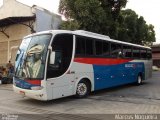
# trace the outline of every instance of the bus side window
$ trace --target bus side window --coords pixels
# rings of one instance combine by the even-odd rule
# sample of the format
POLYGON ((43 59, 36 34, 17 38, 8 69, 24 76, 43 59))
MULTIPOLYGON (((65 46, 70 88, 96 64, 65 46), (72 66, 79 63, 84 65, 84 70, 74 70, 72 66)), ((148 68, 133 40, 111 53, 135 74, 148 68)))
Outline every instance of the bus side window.
POLYGON ((91 56, 94 55, 93 45, 93 41, 95 40, 88 38, 86 40, 86 54, 87 56, 91 56))
POLYGON ((56 49, 55 54, 55 62, 56 63, 52 64, 49 65, 50 69, 57 70, 61 69, 62 63, 62 51, 57 51, 56 49))
POLYGON ((151 50, 147 50, 147 57, 148 59, 152 59, 152 51, 151 50))
POLYGON ((110 43, 106 41, 103 41, 103 56, 108 57, 110 57, 110 43))
POLYGON ((94 40, 90 38, 86 37, 78 36, 76 36, 76 56, 84 57, 85 56, 93 56, 94 54, 93 46, 94 40))
POLYGON ((136 47, 134 47, 133 50, 133 58, 140 58, 140 49, 136 47))
POLYGON ((102 56, 103 54, 103 41, 100 41, 96 40, 95 42, 96 54, 98 56, 102 56))
POLYGON ((111 57, 116 58, 121 58, 122 56, 122 51, 121 44, 111 43, 111 57))
POLYGON ((76 39, 76 55, 84 56, 85 54, 85 39, 82 37, 77 36, 76 39))
POLYGON ((49 63, 48 65, 47 74, 47 78, 59 77, 60 76, 64 74, 67 70, 70 65, 72 57, 73 51, 73 35, 71 34, 57 34, 54 38, 54 39, 51 46, 52 46, 52 49, 55 53, 55 63, 50 65, 49 63))
POLYGON ((146 59, 147 57, 147 50, 145 49, 141 49, 140 52, 141 53, 141 57, 142 59, 146 59))
POLYGON ((124 45, 123 48, 123 57, 127 58, 131 58, 132 56, 132 48, 133 47, 129 46, 124 45))

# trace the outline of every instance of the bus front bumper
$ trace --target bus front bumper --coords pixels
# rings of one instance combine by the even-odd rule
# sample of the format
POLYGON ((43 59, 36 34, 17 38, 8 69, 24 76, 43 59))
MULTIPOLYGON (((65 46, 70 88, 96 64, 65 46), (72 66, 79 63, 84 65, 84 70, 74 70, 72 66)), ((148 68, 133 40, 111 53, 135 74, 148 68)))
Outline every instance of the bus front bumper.
POLYGON ((13 84, 13 89, 15 93, 19 94, 24 97, 26 96, 27 97, 39 100, 43 101, 47 101, 47 96, 44 91, 45 90, 30 90, 24 89, 17 87, 14 85, 13 84))

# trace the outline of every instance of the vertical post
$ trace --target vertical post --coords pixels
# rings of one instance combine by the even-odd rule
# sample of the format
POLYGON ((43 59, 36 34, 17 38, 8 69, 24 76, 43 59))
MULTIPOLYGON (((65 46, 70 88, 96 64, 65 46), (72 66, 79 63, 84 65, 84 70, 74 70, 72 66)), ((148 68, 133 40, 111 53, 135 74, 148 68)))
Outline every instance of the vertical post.
POLYGON ((10 58, 10 41, 8 39, 8 53, 7 57, 8 55, 7 62, 8 62, 10 58))

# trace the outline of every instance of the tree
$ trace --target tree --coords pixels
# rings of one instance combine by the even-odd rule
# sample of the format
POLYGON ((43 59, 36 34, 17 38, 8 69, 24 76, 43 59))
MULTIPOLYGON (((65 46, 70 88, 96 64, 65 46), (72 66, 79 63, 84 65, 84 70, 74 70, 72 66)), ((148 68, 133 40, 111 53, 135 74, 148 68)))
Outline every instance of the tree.
POLYGON ((60 26, 61 29, 64 29, 75 30, 80 28, 80 24, 76 21, 75 20, 73 21, 63 21, 61 25, 60 26))
POLYGON ((136 11, 134 11, 130 9, 125 10, 121 11, 118 21, 119 25, 118 38, 116 38, 122 41, 125 41, 137 44, 146 45, 151 45, 149 44, 153 44, 151 43, 155 41, 155 35, 154 26, 152 25, 147 25, 146 22, 142 16, 139 17, 135 12, 136 11))
POLYGON ((155 35, 154 26, 150 24, 148 25, 146 25, 146 29, 147 27, 146 32, 145 39, 141 42, 144 44, 150 46, 152 46, 152 43, 155 42, 155 35))
POLYGON ((125 10, 121 9, 126 6, 127 0, 60 0, 59 13, 65 16, 67 20, 62 23, 61 28, 62 29, 66 29, 73 30, 80 29, 98 33, 106 35, 108 35, 110 38, 128 42, 139 44, 149 44, 155 41, 155 34, 153 25, 147 25, 146 22, 143 17, 139 17, 134 11, 129 9, 125 10))
POLYGON ((118 39, 122 41, 132 42, 132 44, 134 40, 135 42, 136 28, 136 20, 138 16, 137 15, 135 12, 129 9, 127 10, 125 10, 121 11, 120 16, 121 14, 121 18, 124 20, 120 22, 119 25, 119 32, 118 32, 119 34, 118 39))
MULTIPOLYGON (((108 35, 113 38, 116 38, 117 36, 117 29, 116 24, 114 21, 114 19, 112 11, 113 3, 111 3, 115 0, 61 0, 60 3, 59 10, 60 14, 64 15, 67 18, 67 22, 64 22, 61 26, 62 29, 70 29, 72 30, 77 29, 81 29, 85 30, 102 34, 108 35), (76 26, 75 24, 76 22, 76 26)), ((125 6, 126 2, 126 0, 117 0, 123 5, 121 6, 125 6)), ((119 8, 120 9, 121 9, 120 5, 119 8)), ((114 14, 118 14, 118 11, 117 13, 114 14)))

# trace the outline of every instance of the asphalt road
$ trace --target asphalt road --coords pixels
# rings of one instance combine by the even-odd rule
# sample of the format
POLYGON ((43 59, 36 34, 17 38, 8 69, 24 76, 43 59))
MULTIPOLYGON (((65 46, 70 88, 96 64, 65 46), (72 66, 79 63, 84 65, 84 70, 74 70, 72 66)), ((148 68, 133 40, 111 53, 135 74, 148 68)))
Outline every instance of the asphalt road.
POLYGON ((12 85, 0 85, 0 111, 1 115, 0 120, 5 120, 5 118, 10 118, 17 120, 52 120, 50 119, 57 120, 61 119, 64 120, 77 120, 82 119, 86 120, 95 119, 105 119, 111 117, 110 120, 115 119, 115 115, 120 114, 160 114, 160 72, 153 72, 153 77, 144 82, 143 85, 138 86, 131 84, 118 87, 114 88, 107 89, 95 92, 86 98, 82 99, 77 99, 73 97, 73 96, 55 100, 45 102, 41 101, 34 100, 29 98, 23 98, 19 95, 15 94, 12 89, 12 85))

